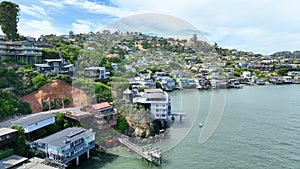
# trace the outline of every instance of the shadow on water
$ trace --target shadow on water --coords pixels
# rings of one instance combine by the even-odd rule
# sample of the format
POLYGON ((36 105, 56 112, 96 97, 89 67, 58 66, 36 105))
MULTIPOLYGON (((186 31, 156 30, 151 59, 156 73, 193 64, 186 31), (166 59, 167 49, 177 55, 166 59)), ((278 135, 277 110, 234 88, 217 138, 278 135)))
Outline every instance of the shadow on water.
POLYGON ((67 169, 82 169, 89 168, 94 169, 99 168, 103 168, 106 164, 111 163, 120 156, 114 154, 103 152, 98 151, 94 149, 90 151, 90 157, 88 160, 86 154, 81 155, 80 157, 80 161, 78 166, 76 166, 76 160, 73 160, 67 169))
POLYGON ((131 156, 125 157, 127 156, 118 155, 111 153, 105 152, 101 152, 94 150, 92 150, 90 154, 90 158, 88 160, 86 154, 81 155, 80 158, 80 163, 77 167, 76 164, 76 160, 73 160, 67 169, 105 169, 116 168, 114 169, 123 168, 128 168, 128 166, 133 169, 161 169, 162 167, 160 164, 156 163, 148 163, 147 161, 143 160, 139 157, 136 156, 136 154, 131 154, 131 156))

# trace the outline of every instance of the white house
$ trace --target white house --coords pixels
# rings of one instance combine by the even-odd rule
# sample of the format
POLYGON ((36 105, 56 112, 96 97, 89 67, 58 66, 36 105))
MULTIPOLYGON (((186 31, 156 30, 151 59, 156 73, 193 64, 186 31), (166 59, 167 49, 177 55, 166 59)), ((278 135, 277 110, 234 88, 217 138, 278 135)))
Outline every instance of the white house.
POLYGON ((17 62, 18 61, 23 61, 27 63, 35 63, 39 62, 42 58, 42 49, 38 47, 34 44, 30 42, 24 41, 23 42, 19 41, 0 41, 0 60, 9 60, 17 62))
POLYGON ((288 83, 288 84, 293 82, 292 77, 290 76, 283 76, 283 81, 284 83, 288 83))
POLYGON ((94 78, 104 79, 108 79, 110 75, 110 72, 106 72, 106 68, 104 67, 87 67, 89 68, 84 68, 84 75, 85 77, 94 78))
POLYGON ((251 72, 249 71, 243 71, 242 76, 242 77, 247 78, 251 78, 252 76, 251 72))
POLYGON ((168 116, 171 112, 171 102, 168 94, 161 89, 145 89, 145 90, 142 94, 141 92, 141 97, 133 98, 133 103, 139 103, 145 105, 145 107, 150 107, 151 117, 154 120, 168 120, 168 116))
POLYGON ((82 128, 68 128, 63 130, 41 139, 36 140, 32 143, 32 147, 41 151, 50 159, 66 164, 70 163, 73 159, 76 159, 77 166, 79 163, 79 156, 85 153, 87 153, 87 157, 89 158, 89 150, 95 147, 94 139, 95 141, 95 132, 92 131, 92 129, 87 130, 82 128))
POLYGON ((176 87, 176 83, 175 83, 174 79, 173 79, 169 77, 160 77, 162 78, 158 78, 161 85, 164 90, 172 90, 176 87))
POLYGON ((118 70, 118 64, 116 63, 112 63, 111 66, 113 70, 118 70))
POLYGON ((55 123, 55 114, 47 113, 37 113, 39 114, 29 116, 27 117, 22 118, 12 122, 12 125, 16 125, 20 126, 24 128, 25 133, 29 133, 36 130, 41 128, 55 123))

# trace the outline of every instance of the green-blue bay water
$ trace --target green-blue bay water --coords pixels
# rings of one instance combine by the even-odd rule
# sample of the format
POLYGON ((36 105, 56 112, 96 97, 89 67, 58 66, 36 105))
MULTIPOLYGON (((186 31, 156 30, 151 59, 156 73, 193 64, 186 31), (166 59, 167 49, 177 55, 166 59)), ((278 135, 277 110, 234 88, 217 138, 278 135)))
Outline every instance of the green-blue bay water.
POLYGON ((164 150, 163 157, 163 162, 161 166, 149 166, 147 162, 141 160, 141 158, 128 152, 127 148, 117 148, 112 150, 110 154, 105 155, 101 154, 92 156, 89 160, 81 160, 80 164, 77 168, 96 169, 100 168, 111 169, 123 169, 156 168, 169 169, 180 168, 191 169, 242 168, 296 168, 300 168, 300 85, 286 85, 282 86, 247 86, 242 89, 234 89, 226 90, 226 96, 224 112, 221 120, 216 130, 210 139, 204 143, 199 144, 199 136, 203 128, 199 128, 199 122, 204 123, 210 108, 212 95, 217 95, 219 91, 204 91, 190 90, 174 91, 169 93, 172 101, 172 109, 187 112, 180 124, 178 117, 173 125, 166 133, 167 137, 157 144, 164 150))

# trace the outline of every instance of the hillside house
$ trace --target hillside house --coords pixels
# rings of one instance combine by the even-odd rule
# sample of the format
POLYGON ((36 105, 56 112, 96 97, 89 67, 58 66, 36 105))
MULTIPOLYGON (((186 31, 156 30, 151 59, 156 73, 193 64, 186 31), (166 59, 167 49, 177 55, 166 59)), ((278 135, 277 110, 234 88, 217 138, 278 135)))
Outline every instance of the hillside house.
POLYGON ((33 148, 42 151, 47 158, 66 164, 75 159, 76 159, 77 166, 79 163, 79 156, 85 153, 87 153, 87 157, 89 158, 89 151, 96 146, 94 142, 95 138, 95 132, 92 131, 92 129, 87 130, 82 128, 67 128, 63 130, 51 135, 41 139, 39 139, 33 142, 31 146, 33 148))

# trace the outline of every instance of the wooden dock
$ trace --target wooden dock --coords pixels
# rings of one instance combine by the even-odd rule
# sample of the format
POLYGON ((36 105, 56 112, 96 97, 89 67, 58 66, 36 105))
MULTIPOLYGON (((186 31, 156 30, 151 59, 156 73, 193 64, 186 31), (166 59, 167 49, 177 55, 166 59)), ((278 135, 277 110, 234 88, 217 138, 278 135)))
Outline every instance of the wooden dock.
POLYGON ((152 164, 154 162, 156 162, 160 164, 162 163, 162 150, 158 147, 153 148, 152 145, 152 144, 142 147, 135 144, 131 142, 126 138, 119 138, 119 142, 123 145, 127 147, 132 151, 136 153, 144 159, 145 159, 152 164))

